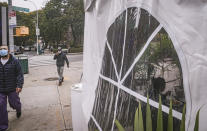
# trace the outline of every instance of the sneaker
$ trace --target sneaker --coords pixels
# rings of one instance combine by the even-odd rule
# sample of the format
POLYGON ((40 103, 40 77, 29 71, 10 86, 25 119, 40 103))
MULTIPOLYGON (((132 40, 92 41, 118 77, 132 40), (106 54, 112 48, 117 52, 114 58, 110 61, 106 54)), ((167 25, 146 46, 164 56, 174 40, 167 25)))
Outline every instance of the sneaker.
POLYGON ((16 115, 17 118, 20 118, 21 116, 21 112, 17 112, 16 115))
POLYGON ((61 80, 59 83, 59 86, 63 85, 62 84, 61 80))
POLYGON ((10 131, 10 125, 6 130, 6 131, 10 131))
POLYGON ((6 128, 8 129, 0 129, 0 131, 9 131, 10 129, 10 127, 6 128))

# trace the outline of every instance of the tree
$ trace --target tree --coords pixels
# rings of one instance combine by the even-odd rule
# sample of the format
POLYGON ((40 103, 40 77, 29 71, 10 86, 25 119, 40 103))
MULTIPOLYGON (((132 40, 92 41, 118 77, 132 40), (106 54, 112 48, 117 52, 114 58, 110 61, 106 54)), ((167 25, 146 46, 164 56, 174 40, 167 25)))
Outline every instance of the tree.
POLYGON ((15 45, 30 45, 34 44, 36 39, 35 34, 35 21, 36 23, 35 19, 36 13, 34 12, 28 13, 18 12, 17 10, 16 14, 17 18, 17 26, 25 26, 29 27, 29 35, 27 36, 18 37, 14 37, 14 41, 15 45))
MULTIPOLYGON (((44 42, 48 45, 57 47, 60 44, 65 44, 73 46, 77 46, 81 44, 82 44, 83 35, 84 23, 84 16, 83 3, 79 1, 63 0, 49 0, 51 1, 47 2, 44 8, 40 10, 38 10, 39 16, 39 20, 40 36, 44 42)), ((29 32, 30 32, 29 36, 19 37, 15 37, 15 45, 30 45, 35 43, 36 41, 35 25, 36 23, 36 11, 28 13, 21 12, 17 12, 17 25, 20 26, 25 26, 29 27, 29 32)), ((0 5, 2 4, 1 2, 0 5)), ((2 3, 5 4, 7 3, 2 3)))
POLYGON ((0 6, 8 7, 8 4, 5 2, 0 2, 0 6))
POLYGON ((68 21, 71 28, 73 38, 73 42, 74 46, 78 46, 76 45, 81 44, 81 40, 83 35, 84 21, 84 14, 83 3, 80 1, 68 1, 68 5, 66 7, 66 15, 67 13, 66 18, 67 16, 66 20, 68 21))
POLYGON ((57 47, 59 43, 64 43, 65 41, 72 44, 77 45, 81 43, 82 35, 83 37, 83 23, 84 23, 83 19, 84 17, 83 4, 79 2, 67 0, 50 0, 46 5, 44 9, 46 19, 45 24, 47 27, 45 28, 45 32, 47 32, 47 37, 45 37, 50 44, 51 43, 56 44, 57 47), (68 38, 68 32, 71 30, 72 35, 73 39, 72 43, 71 41, 69 42, 67 38, 68 38), (46 38, 51 38, 49 39, 46 38))

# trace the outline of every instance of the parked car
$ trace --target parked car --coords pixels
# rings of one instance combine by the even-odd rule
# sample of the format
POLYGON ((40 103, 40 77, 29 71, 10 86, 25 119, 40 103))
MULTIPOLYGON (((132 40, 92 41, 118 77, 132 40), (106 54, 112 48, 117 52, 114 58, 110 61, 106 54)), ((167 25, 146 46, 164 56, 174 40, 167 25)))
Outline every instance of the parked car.
POLYGON ((24 47, 22 46, 16 46, 15 44, 14 49, 14 54, 16 55, 23 54, 24 50, 24 47))
POLYGON ((69 49, 71 48, 68 48, 68 46, 64 44, 59 44, 59 48, 60 46, 62 48, 62 52, 66 54, 69 53, 69 49))
POLYGON ((24 51, 31 51, 31 47, 29 46, 25 46, 24 49, 24 51))
POLYGON ((62 52, 66 54, 69 52, 69 49, 65 48, 64 49, 63 47, 62 52))

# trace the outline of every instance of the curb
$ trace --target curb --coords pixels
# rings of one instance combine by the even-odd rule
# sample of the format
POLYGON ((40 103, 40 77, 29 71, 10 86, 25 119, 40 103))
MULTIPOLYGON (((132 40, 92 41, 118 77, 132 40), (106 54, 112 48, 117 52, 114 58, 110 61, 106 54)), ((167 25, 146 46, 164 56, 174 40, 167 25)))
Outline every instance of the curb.
POLYGON ((76 55, 83 54, 83 52, 79 52, 75 53, 67 53, 67 55, 76 55))
MULTIPOLYGON (((47 53, 47 54, 35 55, 29 57, 40 56, 51 56, 55 54, 53 53, 47 53)), ((68 53, 65 55, 79 55, 84 53, 82 52, 78 52, 80 53, 68 53)))

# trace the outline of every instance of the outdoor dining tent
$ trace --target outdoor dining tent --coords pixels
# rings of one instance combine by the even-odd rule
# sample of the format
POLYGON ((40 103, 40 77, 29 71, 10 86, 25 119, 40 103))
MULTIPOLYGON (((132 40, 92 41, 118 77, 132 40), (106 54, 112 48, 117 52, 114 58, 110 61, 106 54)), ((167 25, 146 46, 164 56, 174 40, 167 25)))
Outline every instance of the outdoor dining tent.
POLYGON ((207 88, 206 84, 207 76, 207 0, 84 0, 85 8, 85 27, 84 46, 83 79, 82 108, 86 124, 84 130, 115 130, 114 120, 119 120, 121 124, 129 130, 132 130, 135 112, 140 101, 143 108, 146 108, 147 94, 149 95, 152 114, 152 119, 156 121, 156 114, 158 107, 158 95, 162 94, 163 104, 162 106, 164 123, 168 116, 169 108, 169 99, 173 97, 173 106, 174 130, 180 130, 175 126, 179 125, 182 115, 182 108, 186 102, 186 130, 193 131, 197 111, 201 108, 200 117, 200 131, 206 131, 207 108, 206 104, 207 88))

